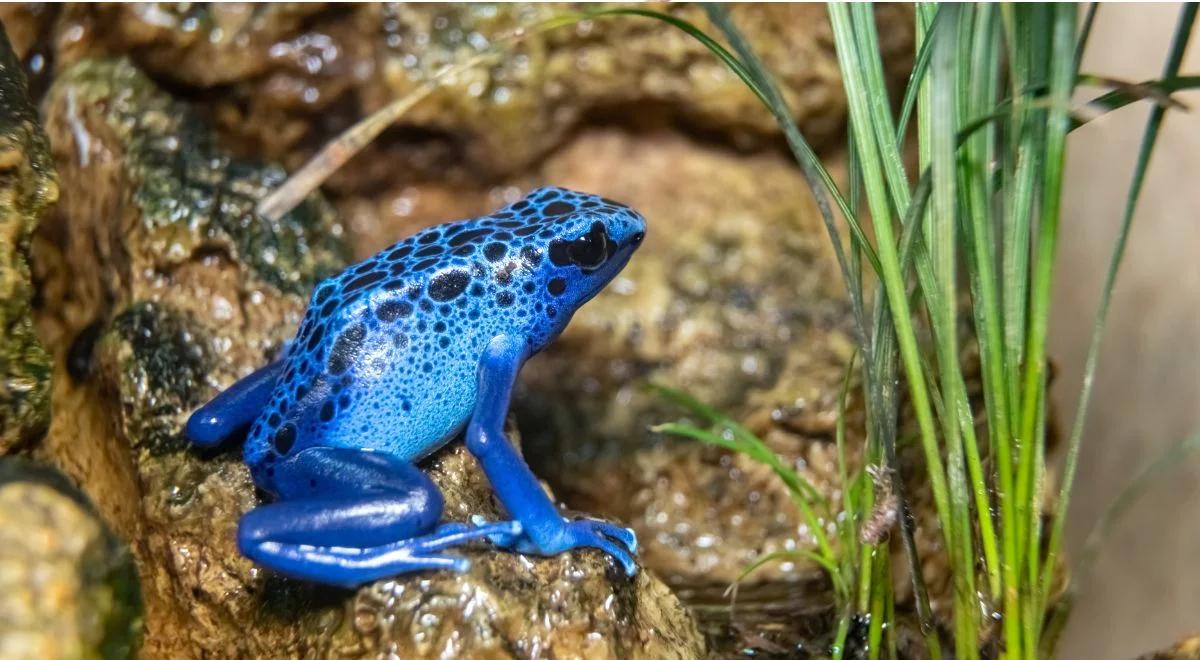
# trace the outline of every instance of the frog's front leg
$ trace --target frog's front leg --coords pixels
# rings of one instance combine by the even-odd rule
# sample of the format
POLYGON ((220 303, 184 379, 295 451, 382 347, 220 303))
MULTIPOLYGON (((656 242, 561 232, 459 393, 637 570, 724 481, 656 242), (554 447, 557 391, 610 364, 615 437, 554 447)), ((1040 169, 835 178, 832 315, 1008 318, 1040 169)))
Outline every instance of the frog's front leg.
POLYGON ((444 550, 475 539, 487 538, 499 543, 509 543, 520 531, 519 523, 507 522, 470 526, 457 523, 438 525, 444 504, 440 493, 426 474, 407 462, 378 453, 349 449, 312 447, 276 463, 274 473, 281 500, 249 511, 240 521, 237 540, 242 553, 258 563, 293 577, 348 587, 412 571, 443 568, 461 571, 470 566, 466 558, 442 554, 444 550))
POLYGON ((562 517, 526 464, 502 433, 512 388, 521 365, 528 356, 528 343, 523 339, 501 335, 490 342, 480 362, 475 410, 467 429, 466 440, 468 448, 481 464, 504 507, 521 525, 522 533, 508 543, 493 538, 494 543, 525 554, 552 555, 576 548, 590 547, 602 550, 619 562, 628 576, 636 574, 636 539, 632 530, 599 520, 589 519, 569 520, 562 517))

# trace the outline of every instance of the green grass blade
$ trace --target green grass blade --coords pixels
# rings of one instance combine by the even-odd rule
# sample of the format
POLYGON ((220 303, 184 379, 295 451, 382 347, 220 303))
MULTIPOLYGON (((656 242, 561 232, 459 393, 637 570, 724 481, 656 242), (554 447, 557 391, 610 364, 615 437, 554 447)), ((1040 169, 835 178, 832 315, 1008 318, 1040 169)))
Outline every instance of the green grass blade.
POLYGON ((785 484, 791 492, 806 503, 814 503, 828 506, 825 498, 805 479, 778 459, 777 455, 758 439, 752 436, 748 438, 739 437, 736 431, 726 428, 728 435, 707 430, 686 423, 667 423, 651 427, 653 432, 685 437, 711 444, 742 454, 772 469, 785 484))
POLYGON ((1180 76, 1176 74, 1130 86, 1124 86, 1109 92, 1086 103, 1089 110, 1086 116, 1072 115, 1071 131, 1076 129, 1103 115, 1139 101, 1167 97, 1176 92, 1200 88, 1200 76, 1180 76))
POLYGON ((957 65, 961 61, 960 40, 964 25, 969 25, 972 9, 957 5, 945 5, 939 10, 947 16, 936 41, 927 78, 929 103, 918 110, 930 119, 926 134, 932 182, 931 203, 926 240, 929 268, 922 267, 923 254, 918 252, 918 277, 933 327, 934 348, 939 369, 943 411, 942 426, 949 486, 950 521, 954 528, 949 545, 955 596, 956 658, 978 657, 978 628, 980 623, 974 585, 975 551, 970 521, 971 499, 964 454, 964 445, 957 412, 966 395, 957 386, 960 372, 957 317, 957 247, 958 201, 956 141, 960 82, 957 65))
MULTIPOLYGON (((995 150, 995 124, 987 123, 985 131, 975 132, 960 141, 958 168, 963 214, 961 226, 973 303, 976 332, 979 344, 988 428, 993 453, 1007 461, 1009 437, 1002 322, 992 217, 993 201, 989 172, 995 150)), ((980 114, 996 103, 994 85, 971 85, 970 81, 996 80, 999 74, 995 5, 978 5, 971 25, 970 66, 964 68, 962 111, 965 117, 980 114)), ((993 528, 989 490, 981 465, 980 450, 974 430, 970 402, 965 399, 966 388, 958 369, 959 411, 969 472, 975 497, 981 544, 983 548, 990 596, 997 601, 1001 596, 1001 573, 997 538, 993 528)))
MULTIPOLYGON (((903 278, 900 272, 897 248, 889 219, 890 211, 881 170, 877 161, 877 149, 875 135, 869 128, 869 115, 863 95, 866 91, 851 81, 857 62, 842 61, 842 69, 846 76, 845 85, 851 108, 851 125, 863 153, 874 154, 875 163, 864 160, 863 171, 868 204, 874 217, 884 286, 893 313, 901 354, 907 370, 911 396, 916 410, 935 497, 939 504, 939 517, 948 515, 948 498, 941 458, 939 452, 928 398, 919 364, 919 352, 908 304, 903 278)), ((849 24, 845 6, 832 4, 829 8, 832 23, 849 24)), ((840 59, 852 49, 852 36, 849 41, 838 40, 849 45, 838 49, 840 59)), ((948 518, 942 520, 944 533, 949 533, 950 526, 948 518)), ((840 32, 846 39, 848 30, 835 28, 835 39, 840 32)))
POLYGON ((803 549, 786 550, 766 554, 749 565, 738 575, 730 586, 730 591, 736 591, 738 585, 744 581, 754 573, 772 563, 784 561, 808 560, 820 566, 830 577, 836 592, 840 594, 845 594, 848 586, 842 581, 838 567, 822 555, 803 549))
MULTIPOLYGON (((902 144, 913 112, 916 106, 919 91, 926 74, 932 53, 931 41, 927 39, 920 44, 914 63, 914 67, 908 79, 897 126, 895 139, 897 143, 902 144)), ((941 13, 935 11, 934 18, 929 29, 931 31, 935 31, 941 18, 941 13)))
MULTIPOLYGON (((1045 164, 1040 195, 1041 203, 1035 259, 1030 290, 1029 323, 1026 334, 1026 351, 1021 398, 1021 417, 1017 480, 1019 531, 1022 535, 1018 547, 1024 547, 1025 530, 1029 529, 1031 516, 1036 514, 1032 501, 1034 444, 1041 440, 1036 437, 1039 397, 1046 375, 1046 342, 1048 331, 1050 302, 1061 207, 1063 172, 1069 116, 1061 106, 1055 105, 1047 110, 1045 145, 1045 164)), ((1067 4, 1053 6, 1053 38, 1050 62, 1050 96, 1057 104, 1065 103, 1070 97, 1074 84, 1073 57, 1076 23, 1076 6, 1067 4)))
POLYGON ((636 16, 650 18, 664 22, 677 28, 697 40, 734 72, 769 110, 771 105, 766 92, 760 84, 760 79, 722 45, 692 23, 669 14, 652 10, 626 7, 620 7, 589 12, 590 16, 599 18, 609 16, 636 16))
POLYGON ((1090 38, 1095 19, 1098 12, 1099 6, 1099 2, 1091 2, 1089 6, 1080 30, 1080 36, 1076 48, 1074 66, 1075 70, 1079 71, 1083 56, 1090 38))

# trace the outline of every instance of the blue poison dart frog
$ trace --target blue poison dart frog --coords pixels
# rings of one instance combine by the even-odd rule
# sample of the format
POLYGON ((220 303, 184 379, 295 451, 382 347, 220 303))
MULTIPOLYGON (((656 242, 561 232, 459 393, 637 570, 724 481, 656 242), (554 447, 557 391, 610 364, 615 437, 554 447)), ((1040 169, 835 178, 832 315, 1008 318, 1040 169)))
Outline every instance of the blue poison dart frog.
POLYGON ((579 307, 592 298, 621 270, 644 238, 645 221, 635 210, 601 197, 545 187, 490 215, 428 228, 317 285, 298 332, 281 359, 238 381, 190 416, 185 433, 196 446, 215 446, 249 426, 243 455, 256 484, 275 499, 247 513, 239 523, 238 544, 243 554, 262 565, 294 577, 348 587, 407 572, 431 569, 466 570, 469 560, 446 551, 476 538, 519 553, 549 556, 580 547, 597 548, 614 558, 629 576, 635 573, 636 540, 632 530, 594 519, 565 519, 502 432, 512 388, 523 363, 559 335, 579 307), (413 464, 455 438, 464 428, 466 447, 480 463, 511 521, 439 524, 444 502, 433 482, 413 464))

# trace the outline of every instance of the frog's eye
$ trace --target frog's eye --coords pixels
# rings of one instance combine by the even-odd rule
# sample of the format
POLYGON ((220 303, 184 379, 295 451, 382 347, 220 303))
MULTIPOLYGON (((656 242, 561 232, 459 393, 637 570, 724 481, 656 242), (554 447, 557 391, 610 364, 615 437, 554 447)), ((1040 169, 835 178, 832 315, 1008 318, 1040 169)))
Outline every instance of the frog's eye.
POLYGON ((551 261, 557 265, 562 266, 570 264, 576 265, 586 272, 597 268, 605 262, 615 251, 616 245, 609 236, 606 229, 602 223, 594 222, 588 233, 570 241, 556 240, 551 243, 549 250, 551 261))
POLYGON ((573 240, 569 245, 568 252, 571 261, 583 269, 599 267, 608 257, 610 240, 602 223, 596 222, 588 233, 583 236, 573 240))

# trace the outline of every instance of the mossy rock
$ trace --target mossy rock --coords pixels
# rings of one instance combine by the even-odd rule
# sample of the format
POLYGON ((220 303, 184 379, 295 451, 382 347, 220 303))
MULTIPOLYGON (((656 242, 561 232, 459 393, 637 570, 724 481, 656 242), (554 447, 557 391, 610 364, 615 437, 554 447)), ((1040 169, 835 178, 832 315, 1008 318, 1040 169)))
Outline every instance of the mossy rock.
POLYGON ((4 33, 0 28, 0 455, 42 433, 48 424, 49 415, 50 359, 34 332, 31 313, 32 286, 28 257, 32 235, 42 217, 58 198, 58 187, 48 151, 47 140, 27 93, 26 79, 4 33))

